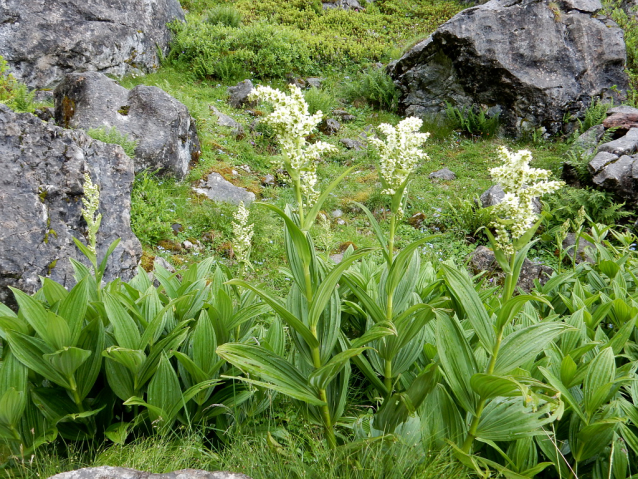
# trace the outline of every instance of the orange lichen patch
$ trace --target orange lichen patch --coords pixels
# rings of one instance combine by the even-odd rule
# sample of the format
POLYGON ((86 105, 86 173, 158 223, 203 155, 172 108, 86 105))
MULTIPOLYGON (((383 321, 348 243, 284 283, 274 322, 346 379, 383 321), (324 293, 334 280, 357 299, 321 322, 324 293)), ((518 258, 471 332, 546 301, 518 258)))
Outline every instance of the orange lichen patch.
POLYGON ((146 251, 143 251, 140 264, 145 271, 149 272, 153 271, 154 267, 154 263, 155 257, 156 256, 146 251))

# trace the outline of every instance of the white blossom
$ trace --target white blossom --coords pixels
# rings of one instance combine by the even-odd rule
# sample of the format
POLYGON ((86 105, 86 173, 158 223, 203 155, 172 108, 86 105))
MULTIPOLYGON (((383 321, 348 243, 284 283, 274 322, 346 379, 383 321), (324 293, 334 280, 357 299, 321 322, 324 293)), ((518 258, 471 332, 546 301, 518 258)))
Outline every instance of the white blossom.
POLYGON ((378 150, 381 156, 380 167, 380 176, 384 187, 383 194, 393 195, 403 185, 409 176, 415 169, 421 160, 428 160, 428 155, 419 148, 428 138, 430 133, 419 133, 423 120, 415 117, 409 117, 400 122, 396 127, 383 123, 377 128, 386 135, 386 140, 381 140, 377 138, 368 139, 378 150))
POLYGON ((99 189, 98 185, 93 184, 89 173, 85 173, 84 178, 83 190, 84 194, 82 201, 84 206, 81 211, 83 217, 87 223, 88 235, 87 248, 94 254, 96 254, 96 235, 99 229, 102 217, 102 215, 100 214, 95 215, 99 207, 99 189))
POLYGON ((306 138, 315 128, 322 119, 323 115, 321 111, 310 116, 302 91, 296 85, 289 85, 290 91, 289 95, 267 86, 257 86, 249 96, 250 100, 262 100, 273 104, 274 110, 271 114, 264 118, 264 122, 273 128, 283 155, 283 160, 273 160, 277 167, 285 167, 293 181, 299 181, 308 206, 315 202, 319 194, 315 189, 317 181, 316 170, 316 163, 324 153, 335 152, 336 148, 328 143, 319 141, 309 145, 306 138))
POLYGON ((250 265, 249 256, 250 258, 251 242, 253 235, 253 224, 248 224, 249 211, 245 207, 243 201, 240 201, 237 211, 233 215, 234 221, 232 222, 233 234, 233 251, 238 263, 245 265, 250 265))
POLYGON ((492 224, 497 233, 496 240, 498 245, 505 253, 510 254, 514 253, 512 242, 522 236, 537 219, 537 215, 534 210, 534 198, 550 193, 564 186, 564 181, 549 181, 551 171, 537 168, 532 168, 528 165, 532 159, 531 151, 521 149, 517 152, 511 152, 505 147, 500 147, 499 156, 504 163, 502 166, 490 169, 493 180, 501 185, 505 194, 502 202, 494 206, 494 212, 498 217, 492 224))

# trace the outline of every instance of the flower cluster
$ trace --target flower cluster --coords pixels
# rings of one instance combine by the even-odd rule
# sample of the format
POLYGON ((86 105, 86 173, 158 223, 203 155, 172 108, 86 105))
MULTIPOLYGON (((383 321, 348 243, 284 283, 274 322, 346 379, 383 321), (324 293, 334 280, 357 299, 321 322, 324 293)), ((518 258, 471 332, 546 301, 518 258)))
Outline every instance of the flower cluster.
POLYGON ((409 117, 400 122, 396 127, 386 124, 379 125, 379 130, 387 136, 385 141, 375 138, 368 139, 378 150, 381 156, 380 167, 380 176, 384 187, 383 194, 393 195, 403 186, 420 161, 428 159, 428 155, 419 148, 427 139, 430 133, 419 133, 422 123, 421 119, 414 117, 409 117))
POLYGON ((503 200, 500 204, 494 206, 494 211, 499 218, 491 224, 495 227, 497 235, 496 239, 499 246, 505 253, 510 254, 515 253, 511 242, 521 237, 537 219, 537 215, 534 210, 534 198, 550 193, 564 186, 564 181, 549 181, 551 171, 537 168, 532 168, 528 165, 532 159, 531 153, 527 150, 521 150, 517 152, 511 152, 505 147, 500 147, 499 156, 504 163, 503 165, 490 170, 493 180, 501 185, 505 193, 503 200))
POLYGON ((233 215, 234 220, 232 224, 234 240, 233 245, 233 252, 238 262, 242 265, 250 265, 249 256, 250 258, 251 242, 253 234, 253 224, 248 224, 249 211, 245 207, 243 201, 240 202, 237 210, 233 215))
POLYGON ((250 100, 262 100, 273 104, 275 110, 264 119, 264 123, 272 127, 277 137, 283 156, 283 160, 274 160, 275 166, 285 168, 293 181, 299 182, 308 205, 314 204, 319 193, 314 189, 317 183, 316 168, 316 163, 324 153, 337 151, 336 147, 324 142, 317 142, 309 145, 306 138, 322 119, 323 113, 319 111, 313 115, 309 114, 308 107, 300 88, 294 85, 289 85, 290 91, 289 95, 267 86, 257 86, 249 96, 250 100))
POLYGON ((96 245, 97 241, 96 236, 103 216, 100 214, 95 215, 99 207, 99 186, 93 184, 89 173, 85 173, 83 187, 84 195, 82 199, 82 202, 84 206, 81 211, 82 215, 88 226, 88 249, 94 254, 96 254, 96 245))

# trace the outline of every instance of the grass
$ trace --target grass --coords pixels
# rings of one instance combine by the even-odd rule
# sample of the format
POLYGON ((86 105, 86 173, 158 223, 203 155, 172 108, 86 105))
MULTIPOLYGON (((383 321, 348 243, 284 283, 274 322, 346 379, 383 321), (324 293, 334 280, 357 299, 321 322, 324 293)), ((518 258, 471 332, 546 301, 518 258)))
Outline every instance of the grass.
POLYGON ((216 448, 206 441, 205 431, 191 430, 182 430, 166 436, 155 436, 136 439, 124 446, 111 445, 95 450, 82 443, 59 444, 59 448, 49 446, 38 450, 35 456, 8 473, 8 477, 43 478, 62 472, 85 467, 111 466, 132 468, 153 473, 164 473, 190 468, 212 471, 225 470, 246 474, 253 479, 278 479, 282 477, 317 479, 344 479, 409 478, 432 479, 443 477, 470 478, 468 471, 452 458, 448 450, 435 454, 426 454, 417 447, 400 444, 368 444, 357 450, 329 451, 322 442, 306 433, 297 435, 279 431, 277 439, 263 435, 253 436, 236 435, 225 448, 216 448))

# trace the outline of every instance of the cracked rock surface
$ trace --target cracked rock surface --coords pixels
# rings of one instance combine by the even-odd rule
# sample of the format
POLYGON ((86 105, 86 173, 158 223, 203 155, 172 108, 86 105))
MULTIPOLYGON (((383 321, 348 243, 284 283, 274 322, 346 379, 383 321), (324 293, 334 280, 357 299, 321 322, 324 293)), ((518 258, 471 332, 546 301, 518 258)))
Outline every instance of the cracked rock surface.
POLYGON ((33 88, 50 87, 60 81, 66 73, 78 71, 97 71, 118 76, 130 73, 151 71, 159 66, 158 49, 167 54, 170 35, 166 23, 175 20, 184 20, 184 15, 178 0, 3 0, 0 4, 0 53, 8 62, 16 78, 33 88))
POLYGON ((480 105, 493 111, 499 111, 506 133, 519 134, 527 128, 543 128, 552 135, 562 129, 565 115, 582 115, 594 97, 614 97, 614 87, 622 91, 629 85, 624 69, 626 54, 622 30, 612 21, 595 13, 601 8, 599 0, 566 0, 555 2, 544 0, 492 0, 485 4, 462 11, 440 27, 429 37, 416 45, 387 68, 401 91, 400 108, 404 114, 422 116, 444 112, 448 103, 461 107, 480 105))
POLYGON ((250 479, 250 477, 243 474, 223 471, 210 472, 201 470, 191 469, 186 469, 168 473, 160 474, 149 473, 121 467, 101 466, 102 467, 86 468, 54 475, 49 479, 63 479, 250 479))
POLYGON ((106 281, 119 277, 126 281, 134 276, 142 251, 140 243, 130 228, 131 191, 134 178, 133 162, 118 145, 106 144, 91 138, 80 130, 66 130, 49 124, 28 113, 17 114, 0 103, 0 187, 0 224, 4 225, 0 233, 0 301, 13 306, 14 299, 8 285, 31 294, 41 287, 39 276, 50 278, 69 288, 75 283, 69 257, 90 265, 72 241, 74 237, 86 244, 86 224, 81 215, 84 175, 88 171, 94 183, 99 185, 102 222, 97 236, 98 258, 102 258, 111 242, 121 237, 120 243, 108 261, 105 276, 106 281))

